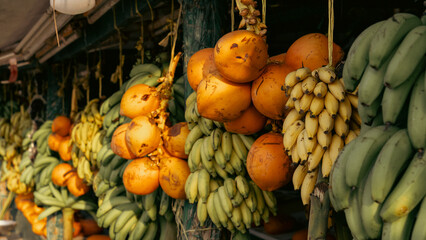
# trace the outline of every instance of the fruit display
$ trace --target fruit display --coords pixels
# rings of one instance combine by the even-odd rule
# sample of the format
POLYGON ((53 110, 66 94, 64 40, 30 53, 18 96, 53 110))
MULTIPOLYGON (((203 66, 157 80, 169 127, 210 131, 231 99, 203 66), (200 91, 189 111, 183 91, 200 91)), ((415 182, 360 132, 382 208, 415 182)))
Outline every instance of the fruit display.
POLYGON ((406 13, 397 13, 391 18, 374 24, 362 32, 351 47, 343 73, 343 78, 347 89, 352 90, 358 87, 358 107, 361 123, 361 134, 343 148, 342 152, 337 158, 330 175, 330 199, 335 211, 344 211, 348 225, 354 238, 409 239, 424 239, 424 230, 418 227, 423 224, 426 191, 422 184, 426 181, 425 162, 426 133, 424 121, 426 116, 425 77, 426 28, 417 16, 406 13))
POLYGON ((327 178, 337 157, 345 145, 352 141, 359 134, 361 121, 357 113, 357 106, 358 96, 346 93, 341 79, 338 79, 335 73, 331 68, 323 67, 311 71, 309 68, 305 67, 289 73, 286 77, 284 85, 287 96, 289 96, 286 106, 289 111, 283 122, 282 131, 284 135, 283 139, 283 143, 285 150, 290 157, 292 161, 297 167, 293 175, 293 183, 295 191, 300 189, 301 196, 303 204, 309 204, 310 195, 314 189, 320 167, 323 176, 327 178))

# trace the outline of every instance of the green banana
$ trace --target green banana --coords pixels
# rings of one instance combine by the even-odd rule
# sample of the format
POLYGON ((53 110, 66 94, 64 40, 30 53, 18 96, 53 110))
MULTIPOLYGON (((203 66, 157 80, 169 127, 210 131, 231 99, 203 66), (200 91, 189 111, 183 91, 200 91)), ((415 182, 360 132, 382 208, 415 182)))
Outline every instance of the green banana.
POLYGON ((129 240, 138 240, 142 238, 146 232, 148 228, 149 225, 146 222, 142 221, 142 217, 140 217, 135 226, 135 227, 131 232, 129 238, 129 240))
POLYGON ((237 191, 234 197, 234 198, 231 199, 232 204, 234 208, 238 207, 244 200, 244 199, 240 192, 237 191))
POLYGON ((349 200, 351 192, 351 188, 346 184, 345 175, 347 163, 349 159, 352 155, 352 153, 360 138, 359 136, 352 141, 348 144, 344 146, 344 147, 338 156, 333 165, 329 177, 329 181, 330 185, 329 190, 330 200, 332 204, 335 211, 340 211, 345 209, 349 207, 349 200))
POLYGON ((168 196, 166 192, 162 191, 161 195, 161 199, 160 201, 158 214, 162 216, 166 213, 169 207, 171 201, 171 197, 168 196))
POLYGON ((405 171, 402 177, 389 195, 384 202, 381 210, 380 215, 385 222, 391 222, 396 220, 410 213, 424 197, 426 193, 426 188, 423 186, 426 181, 426 154, 421 153, 417 153, 411 161, 408 167, 405 171))
POLYGON ((247 206, 250 210, 252 213, 256 211, 257 207, 257 199, 256 194, 254 188, 252 184, 250 184, 249 187, 250 187, 250 191, 248 196, 245 200, 245 202, 247 206))
POLYGON ((137 221, 138 221, 137 216, 132 216, 127 220, 122 228, 117 232, 116 231, 116 235, 115 239, 126 239, 130 232, 135 228, 137 221))
POLYGON ((189 175, 185 184, 185 192, 189 202, 192 203, 194 203, 197 198, 198 192, 198 177, 199 171, 195 171, 197 172, 194 172, 189 175))
POLYGON ((118 105, 119 107, 122 96, 124 93, 124 91, 120 90, 111 95, 102 105, 100 110, 100 114, 105 116, 107 114, 111 111, 112 108, 118 105))
MULTIPOLYGON (((412 211, 407 215, 402 217, 392 222, 384 222, 383 227, 381 238, 383 240, 394 240, 409 239, 410 237, 412 228, 414 223, 415 217, 417 213, 417 209, 416 209, 412 211)), ((424 240, 424 235, 423 238, 419 238, 424 240)))
POLYGON ((143 240, 154 240, 157 233, 158 227, 157 222, 150 222, 148 226, 148 228, 145 233, 142 239, 143 240))
POLYGON ((243 161, 245 162, 247 157, 248 151, 242 140, 238 134, 232 134, 232 143, 233 149, 236 153, 239 158, 243 161))
POLYGON ((230 199, 233 199, 237 192, 237 189, 235 181, 231 178, 228 178, 224 180, 224 183, 225 191, 227 195, 230 199))
POLYGON ((230 161, 233 151, 232 134, 229 132, 225 131, 222 135, 221 146, 221 148, 225 157, 226 160, 229 161, 230 161))
POLYGON ((220 186, 217 192, 218 195, 220 200, 220 204, 222 208, 228 217, 229 218, 231 218, 232 214, 232 212, 233 206, 230 198, 228 197, 224 186, 220 186))
MULTIPOLYGON (((239 158, 235 152, 236 151, 232 151, 231 155, 229 162, 233 168, 236 172, 242 172, 242 171, 244 168, 242 160, 239 158)), ((232 150, 232 148, 230 149, 232 150)))
POLYGON ((154 64, 148 64, 144 63, 146 64, 140 64, 133 66, 133 67, 130 72, 129 75, 131 78, 135 76, 140 73, 148 73, 153 75, 154 76, 160 77, 162 73, 162 71, 159 67, 154 64))
POLYGON ((404 171, 407 165, 412 158, 413 149, 410 142, 407 131, 406 129, 402 129, 397 132, 385 143, 378 156, 371 171, 371 196, 374 201, 382 204, 383 202, 391 190, 397 180, 398 176, 404 171))
POLYGON ((157 196, 158 188, 155 191, 149 194, 145 195, 144 194, 142 199, 143 203, 143 206, 145 210, 148 210, 155 206, 156 203, 155 202, 157 196))
POLYGON ((383 90, 381 95, 374 100, 372 104, 368 106, 361 104, 358 105, 358 109, 357 109, 362 122, 363 123, 367 125, 371 125, 374 119, 381 111, 380 107, 381 107, 382 98, 383 94, 383 90))
POLYGON ((351 231, 352 235, 355 239, 368 239, 367 235, 362 222, 360 208, 361 208, 358 194, 362 195, 362 191, 361 193, 358 193, 359 189, 354 189, 351 193, 349 201, 349 206, 344 211, 347 223, 351 231))
POLYGON ((358 187, 361 181, 366 175, 374 163, 379 153, 383 146, 390 137, 396 132, 397 132, 398 128, 391 126, 390 127, 384 126, 377 126, 379 127, 374 127, 364 134, 360 136, 360 139, 356 143, 353 150, 356 154, 352 155, 347 161, 345 174, 346 176, 346 184, 350 187, 358 187))
POLYGON ((252 214, 250 210, 247 206, 245 202, 243 201, 239 207, 241 211, 242 220, 247 229, 249 229, 251 227, 252 221, 252 214))
POLYGON ((188 135, 186 139, 185 146, 185 154, 189 154, 194 144, 197 140, 203 136, 203 133, 202 133, 200 128, 199 125, 196 125, 190 132, 188 135))
POLYGON ((249 149, 250 151, 250 149, 252 145, 255 141, 255 139, 253 137, 241 134, 238 134, 239 138, 240 137, 244 144, 248 151, 249 149))
POLYGON ((207 211, 210 218, 215 225, 220 229, 222 228, 221 225, 221 221, 220 223, 219 217, 216 210, 214 202, 214 197, 215 193, 213 192, 211 193, 210 193, 208 198, 207 201, 207 211))
POLYGON ((378 69, 391 52, 401 41, 404 37, 409 31, 417 26, 421 25, 420 19, 416 16, 412 14, 406 13, 397 13, 385 21, 380 27, 372 39, 369 51, 369 65, 377 69, 378 69))
POLYGON ((139 216, 141 209, 135 203, 131 203, 129 208, 123 211, 122 212, 119 217, 115 220, 114 226, 114 230, 117 234, 120 231, 129 220, 130 219, 135 216, 139 216))
POLYGON ((210 192, 210 176, 209 172, 205 169, 204 168, 200 170, 199 170, 197 183, 198 185, 198 193, 200 200, 198 201, 201 201, 205 203, 207 202, 207 199, 210 192))
POLYGON ((250 181, 251 186, 254 191, 255 197, 256 195, 257 211, 262 215, 264 213, 265 209, 265 203, 266 205, 265 199, 263 195, 263 193, 261 189, 252 181, 250 181))
POLYGON ((224 169, 226 166, 227 162, 223 153, 221 146, 219 146, 219 147, 214 153, 214 159, 219 166, 224 169))
POLYGON ((425 73, 419 74, 422 70, 424 72, 425 61, 424 58, 416 68, 411 76, 403 83, 394 88, 390 89, 391 88, 386 88, 383 95, 381 106, 382 106, 383 120, 386 124, 393 124, 397 123, 398 116, 404 112, 402 111, 414 83, 419 79, 423 80, 425 73))
POLYGON ((417 79, 413 87, 408 108, 408 113, 407 128, 410 139, 412 144, 415 149, 425 149, 426 145, 426 123, 425 125, 426 117, 426 103, 425 99, 426 79, 426 75, 424 72, 422 81, 421 77, 417 79), (425 81, 425 84, 422 82, 425 81))
POLYGON ((347 56, 343 71, 343 79, 346 90, 350 91, 354 91, 358 84, 365 69, 368 64, 368 56, 372 38, 374 37, 376 33, 379 28, 385 21, 381 21, 372 25, 367 28, 359 35, 352 44, 347 56))
POLYGON ((38 220, 41 220, 59 211, 60 210, 62 210, 62 208, 57 206, 51 206, 49 207, 44 209, 43 212, 40 213, 38 217, 38 220))
POLYGON ((198 168, 201 162, 201 148, 203 144, 203 139, 201 138, 197 140, 196 141, 193 145, 188 157, 188 165, 190 169, 191 172, 195 172, 198 168))
POLYGON ((211 143, 214 150, 215 152, 220 147, 221 143, 222 136, 223 132, 220 128, 215 128, 210 135, 211 138, 210 143, 211 143))
POLYGON ((120 205, 125 204, 129 204, 132 202, 125 196, 117 196, 113 198, 105 198, 101 205, 99 207, 97 211, 96 216, 99 217, 103 215, 114 207, 120 205))
POLYGON ((362 194, 362 200, 360 204, 361 221, 364 228, 366 234, 368 238, 375 239, 379 238, 382 228, 383 223, 380 214, 381 204, 374 201, 372 197, 372 189, 373 185, 372 176, 372 172, 370 172, 366 180, 365 186, 363 191, 357 194, 362 194))
POLYGON ((206 156, 209 161, 213 159, 215 154, 215 151, 213 147, 211 142, 211 138, 209 136, 205 136, 207 137, 204 137, 202 149, 204 149, 206 156))
POLYGON ((214 207, 216 211, 217 215, 218 218, 220 222, 223 227, 227 227, 227 222, 228 218, 227 215, 222 207, 220 199, 220 196, 218 192, 214 192, 210 193, 213 194, 214 207))
POLYGON ((423 199, 421 204, 420 205, 414 225, 411 235, 411 240, 421 239, 425 237, 426 235, 426 227, 425 229, 426 223, 426 195, 423 199))
POLYGON ((250 188, 248 182, 244 177, 239 175, 239 176, 236 177, 235 180, 237 187, 238 190, 241 195, 245 198, 247 198, 249 194, 250 190, 250 188))
POLYGON ((204 224, 207 219, 208 214, 207 211, 207 199, 206 202, 200 201, 198 201, 197 206, 197 215, 200 225, 200 226, 204 226, 204 224))
MULTIPOLYGON (((384 84, 390 88, 394 88, 400 85, 408 79, 414 72, 416 67, 421 61, 423 59, 426 52, 426 26, 421 25, 414 28, 405 36, 403 40, 399 45, 394 56, 392 58, 386 71, 384 78, 384 84)), ((421 68, 424 70, 424 61, 421 68)))

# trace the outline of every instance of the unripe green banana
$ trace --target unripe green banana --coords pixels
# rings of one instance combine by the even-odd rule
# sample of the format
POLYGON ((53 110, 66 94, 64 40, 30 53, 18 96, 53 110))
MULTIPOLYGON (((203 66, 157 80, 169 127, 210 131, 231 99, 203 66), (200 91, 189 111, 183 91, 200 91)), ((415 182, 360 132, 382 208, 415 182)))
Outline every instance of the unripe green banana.
POLYGON ((412 211, 407 215, 399 218, 392 222, 384 222, 383 227, 381 238, 383 240, 390 240, 409 239, 411 234, 412 229, 417 213, 417 207, 416 209, 412 211))
POLYGON ((204 224, 206 220, 208 215, 207 214, 207 199, 206 202, 200 201, 198 201, 197 206, 197 216, 200 223, 200 226, 204 226, 204 224))
POLYGON ((370 172, 366 180, 365 185, 363 191, 357 194, 362 194, 362 200, 360 204, 360 209, 362 224, 364 228, 366 235, 371 239, 375 239, 379 238, 382 228, 383 223, 380 214, 381 204, 374 201, 372 197, 372 189, 373 185, 372 176, 372 172, 370 172))
POLYGON ((411 235, 411 240, 420 239, 422 239, 425 235, 426 237, 426 227, 425 229, 426 223, 426 195, 423 199, 421 204, 420 205, 416 220, 415 221, 413 229, 411 235))
POLYGON ((224 185, 226 192, 227 196, 231 199, 233 199, 237 192, 237 189, 235 181, 231 178, 228 178, 224 180, 224 185))
POLYGON ((210 175, 207 171, 206 169, 202 169, 198 171, 198 194, 202 202, 206 203, 209 193, 210 195, 210 175))
POLYGON ((426 103, 425 98, 426 80, 426 74, 422 74, 424 79, 418 78, 415 83, 411 95, 408 110, 407 130, 412 144, 415 149, 421 149, 425 150, 426 146, 426 123, 425 125, 426 118, 426 103))
POLYGON ((226 228, 228 224, 227 223, 228 218, 226 213, 222 207, 220 199, 220 196, 218 192, 213 192, 210 194, 213 194, 214 206, 215 209, 219 220, 222 226, 226 228))
POLYGON ((222 228, 217 211, 217 210, 214 203, 214 198, 215 192, 211 192, 209 196, 207 202, 207 208, 208 214, 213 223, 220 229, 222 228))
POLYGON ((228 217, 229 219, 232 215, 232 211, 233 207, 232 204, 231 199, 227 196, 226 191, 224 186, 220 186, 217 193, 219 195, 220 203, 222 208, 228 217))
POLYGON ((248 182, 244 177, 239 175, 239 176, 236 177, 235 180, 237 187, 238 190, 244 198, 247 198, 249 194, 250 190, 250 188, 248 182))
POLYGON ((231 133, 226 131, 222 134, 221 147, 226 160, 228 161, 231 159, 231 155, 233 151, 232 135, 231 133))
POLYGON ((355 239, 368 239, 368 237, 364 228, 363 225, 361 217, 361 208, 358 194, 362 195, 362 191, 360 194, 358 189, 351 191, 349 202, 349 206, 344 211, 347 223, 351 231, 352 235, 355 239))

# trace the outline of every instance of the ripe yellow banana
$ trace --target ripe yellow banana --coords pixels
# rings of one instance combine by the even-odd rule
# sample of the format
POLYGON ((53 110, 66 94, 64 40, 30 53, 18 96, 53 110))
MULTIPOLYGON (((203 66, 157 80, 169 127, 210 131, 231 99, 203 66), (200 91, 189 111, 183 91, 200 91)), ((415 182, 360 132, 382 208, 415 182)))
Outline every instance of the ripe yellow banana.
POLYGON ((336 76, 335 72, 331 69, 327 67, 322 67, 317 69, 316 69, 312 72, 312 76, 313 76, 326 83, 329 84, 335 81, 336 80, 336 76))
POLYGON ((313 94, 317 97, 321 98, 325 97, 326 94, 328 90, 327 84, 321 81, 317 83, 313 91, 313 94))
POLYGON ((301 186, 300 192, 302 201, 304 205, 308 205, 310 201, 310 195, 313 191, 316 183, 319 170, 319 167, 312 172, 308 172, 305 176, 305 177, 301 186))
POLYGON ((355 131, 351 130, 349 130, 348 134, 345 139, 345 145, 346 145, 357 137, 357 133, 356 135, 355 131))
POLYGON ((290 126, 296 121, 301 119, 304 116, 298 112, 294 109, 292 109, 288 114, 284 120, 282 128, 282 133, 285 133, 290 126))
POLYGON ((335 133, 332 137, 329 149, 330 157, 332 161, 333 165, 337 157, 343 148, 344 146, 344 142, 341 137, 336 134, 335 133))
POLYGON ((328 84, 329 93, 330 92, 331 92, 335 98, 342 102, 345 100, 345 92, 344 87, 340 81, 335 81, 332 83, 328 84))
POLYGON ((300 101, 299 100, 295 100, 297 101, 294 101, 294 107, 296 110, 296 111, 300 113, 301 111, 300 105, 300 101))
POLYGON ((328 148, 330 144, 332 139, 332 135, 331 131, 327 132, 327 133, 320 127, 318 130, 317 135, 317 139, 318 143, 324 150, 328 149, 328 148))
POLYGON ((291 149, 290 153, 292 162, 294 164, 298 164, 300 160, 300 158, 298 154, 297 147, 297 142, 296 142, 291 149))
POLYGON ((292 89, 290 95, 290 96, 294 101, 298 100, 303 96, 302 83, 303 82, 298 82, 292 89))
POLYGON ((346 137, 349 131, 349 125, 344 121, 340 115, 337 115, 336 119, 335 120, 335 124, 334 129, 337 135, 339 135, 343 140, 346 137))
POLYGON ((332 131, 334 127, 334 120, 325 108, 319 115, 318 119, 319 123, 319 126, 325 133, 326 134, 332 131))
POLYGON ((285 79, 284 84, 285 88, 288 89, 289 89, 295 86, 299 81, 300 80, 296 78, 296 71, 295 71, 288 73, 285 79))
POLYGON ((305 117, 305 127, 307 134, 308 138, 311 139, 315 137, 317 133, 319 123, 318 121, 318 117, 312 116, 310 114, 306 114, 305 117))
POLYGON ((350 94, 347 94, 346 96, 350 103, 351 103, 352 107, 356 108, 357 110, 358 106, 358 96, 350 94))
POLYGON ((304 142, 304 134, 302 132, 298 135, 297 139, 296 144, 295 143, 297 149, 297 153, 300 159, 300 162, 303 163, 308 160, 308 155, 304 142))
POLYGON ((314 95, 309 93, 307 95, 305 92, 299 101, 300 107, 300 112, 301 114, 306 113, 309 111, 311 103, 314 98, 314 95))
POLYGON ((308 171, 308 164, 304 163, 306 164, 299 164, 295 170, 292 177, 293 187, 294 185, 294 190, 299 190, 308 171))
POLYGON ((287 110, 292 109, 296 106, 294 106, 294 102, 292 98, 288 98, 287 103, 286 101, 285 108, 287 110))
POLYGON ((207 171, 207 170, 203 168, 204 169, 199 170, 198 173, 198 178, 197 182, 198 188, 198 194, 201 201, 205 203, 207 202, 207 199, 210 192, 210 175, 207 171))
POLYGON ((308 171, 312 171, 317 168, 322 159, 323 155, 325 151, 321 146, 321 145, 318 144, 315 149, 313 153, 309 155, 308 160, 308 171))
POLYGON ((314 98, 311 103, 310 110, 312 116, 318 116, 324 108, 325 104, 325 102, 324 98, 314 97, 314 98))
POLYGON ((301 133, 305 126, 304 122, 300 120, 298 120, 292 124, 288 129, 284 135, 283 140, 284 147, 287 152, 289 152, 296 141, 299 134, 301 133))
POLYGON ((307 77, 311 75, 311 71, 310 69, 306 67, 301 67, 303 68, 300 68, 295 71, 296 79, 300 80, 298 81, 306 79, 307 77))
POLYGON ((336 116, 339 108, 339 103, 338 101, 330 91, 329 90, 325 96, 324 100, 324 104, 325 108, 331 116, 333 119, 336 116))
POLYGON ((353 111, 352 114, 351 119, 359 126, 361 126, 362 122, 361 118, 358 111, 353 111))
POLYGON ((322 171, 323 177, 328 177, 331 171, 332 167, 333 164, 329 154, 329 150, 328 149, 324 152, 323 156, 322 161, 321 167, 322 165, 322 171))
POLYGON ((348 98, 347 97, 344 101, 339 104, 339 108, 338 113, 347 124, 350 120, 352 112, 352 107, 350 102, 348 98))
POLYGON ((305 94, 309 94, 312 93, 318 81, 317 81, 314 77, 310 76, 308 77, 302 81, 302 89, 305 94))
POLYGON ((307 151, 308 154, 312 154, 314 150, 317 145, 317 141, 316 137, 310 138, 309 138, 307 133, 307 129, 305 129, 302 131, 304 134, 304 141, 305 147, 307 151))

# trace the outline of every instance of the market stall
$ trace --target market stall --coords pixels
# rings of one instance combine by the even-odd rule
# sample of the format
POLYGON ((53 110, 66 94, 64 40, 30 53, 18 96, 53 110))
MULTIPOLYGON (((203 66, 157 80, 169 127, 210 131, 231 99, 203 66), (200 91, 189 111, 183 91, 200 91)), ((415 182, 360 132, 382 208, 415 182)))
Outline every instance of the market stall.
MULTIPOLYGON (((140 0, 52 0, 38 4, 34 1, 27 1, 32 11, 20 9, 6 16, 15 21, 8 26, 6 18, 0 17, 0 26, 5 29, 4 39, 0 40, 0 76, 2 85, 0 110, 0 239, 165 239, 426 239, 426 189, 423 185, 426 180, 426 100, 425 91, 426 17, 424 4, 418 1, 363 1, 351 3, 330 0, 304 2, 236 0, 140 0), (17 20, 26 13, 27 19, 17 20)), ((13 2, 11 9, 20 8, 13 2)), ((0 0, 2 6, 10 3, 0 0)))

